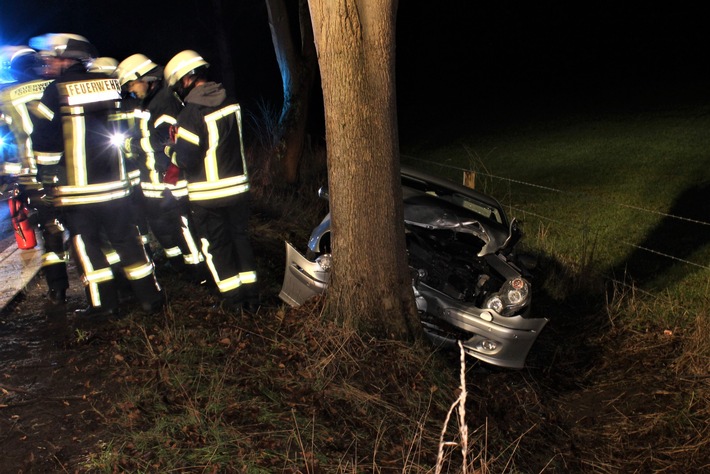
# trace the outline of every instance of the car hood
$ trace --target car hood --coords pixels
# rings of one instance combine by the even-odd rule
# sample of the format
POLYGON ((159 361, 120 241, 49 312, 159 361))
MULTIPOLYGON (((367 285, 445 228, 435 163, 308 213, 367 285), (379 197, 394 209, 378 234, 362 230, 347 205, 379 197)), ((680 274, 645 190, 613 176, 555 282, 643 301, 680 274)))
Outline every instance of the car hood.
POLYGON ((474 235, 482 241, 483 246, 479 253, 479 257, 495 252, 504 246, 509 237, 509 229, 497 223, 491 222, 485 222, 479 214, 434 196, 424 194, 411 196, 404 199, 404 220, 407 225, 432 230, 447 230, 460 233, 466 233, 474 235))

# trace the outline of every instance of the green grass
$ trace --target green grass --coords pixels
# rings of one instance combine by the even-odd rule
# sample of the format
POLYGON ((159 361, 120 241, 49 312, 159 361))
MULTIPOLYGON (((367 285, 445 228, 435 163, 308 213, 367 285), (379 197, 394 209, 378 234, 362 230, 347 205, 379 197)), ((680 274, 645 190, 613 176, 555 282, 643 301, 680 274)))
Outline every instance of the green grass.
POLYGON ((479 131, 475 126, 457 139, 441 145, 430 143, 403 147, 404 161, 461 182, 461 168, 477 171, 477 187, 500 200, 511 215, 522 221, 526 236, 526 245, 569 263, 590 268, 606 276, 620 277, 620 270, 630 263, 643 266, 652 260, 659 270, 643 269, 643 278, 635 277, 635 284, 651 292, 667 291, 689 306, 705 294, 709 275, 706 267, 710 262, 710 242, 706 238, 710 214, 706 213, 708 196, 704 183, 709 183, 710 115, 704 106, 697 106, 563 116, 548 115, 544 120, 520 119, 514 128, 497 128, 490 124, 479 131), (689 223, 668 216, 688 217, 701 223, 689 223))

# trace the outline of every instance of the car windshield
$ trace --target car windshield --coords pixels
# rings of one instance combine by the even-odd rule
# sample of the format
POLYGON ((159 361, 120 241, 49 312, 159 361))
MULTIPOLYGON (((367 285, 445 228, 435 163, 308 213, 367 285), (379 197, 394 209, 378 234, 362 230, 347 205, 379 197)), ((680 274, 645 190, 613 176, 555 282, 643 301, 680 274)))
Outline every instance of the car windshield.
POLYGON ((504 228, 508 226, 507 218, 496 200, 474 190, 445 181, 408 172, 402 174, 403 193, 405 200, 417 192, 429 195, 469 210, 486 223, 504 228), (412 193, 406 192, 409 187, 412 193))
POLYGON ((494 221, 500 224, 503 224, 503 218, 499 209, 490 206, 462 195, 455 193, 449 196, 451 202, 472 211, 488 220, 494 221))

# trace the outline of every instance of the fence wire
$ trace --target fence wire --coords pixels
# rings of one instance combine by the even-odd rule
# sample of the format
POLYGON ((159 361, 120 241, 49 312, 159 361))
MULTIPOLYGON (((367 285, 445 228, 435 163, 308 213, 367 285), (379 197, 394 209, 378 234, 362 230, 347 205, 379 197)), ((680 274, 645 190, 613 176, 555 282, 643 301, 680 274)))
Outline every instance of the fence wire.
MULTIPOLYGON (((678 215, 645 208, 582 192, 574 191, 569 191, 524 181, 496 175, 483 171, 470 169, 443 163, 439 163, 409 155, 402 155, 403 158, 433 166, 447 169, 462 173, 474 173, 479 176, 518 186, 532 188, 562 195, 568 198, 588 201, 590 200, 627 209, 661 218, 674 220, 704 227, 710 226, 710 222, 678 215)), ((696 262, 652 248, 636 244, 627 240, 618 240, 619 243, 645 253, 704 270, 710 270, 710 266, 703 263, 696 262)), ((568 220, 562 220, 539 214, 526 209, 509 204, 505 206, 513 212, 531 216, 544 221, 557 225, 566 230, 576 227, 568 220)), ((628 283, 620 281, 608 275, 603 276, 615 284, 631 287, 628 283)), ((584 232, 584 230, 577 228, 577 232, 584 232)), ((639 291, 634 285, 634 290, 639 291)))

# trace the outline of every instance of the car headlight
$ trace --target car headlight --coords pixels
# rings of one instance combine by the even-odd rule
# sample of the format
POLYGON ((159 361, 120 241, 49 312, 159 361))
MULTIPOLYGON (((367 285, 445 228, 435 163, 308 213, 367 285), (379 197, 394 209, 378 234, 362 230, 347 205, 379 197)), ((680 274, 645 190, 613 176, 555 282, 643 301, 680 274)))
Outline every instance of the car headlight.
POLYGON ((524 278, 517 278, 507 281, 503 284, 499 292, 493 294, 484 302, 484 307, 492 310, 504 316, 509 316, 515 313, 528 304, 530 300, 530 285, 524 278))
POLYGON ((325 254, 318 256, 315 260, 316 262, 320 267, 322 271, 329 271, 332 267, 332 255, 330 254, 325 254))

